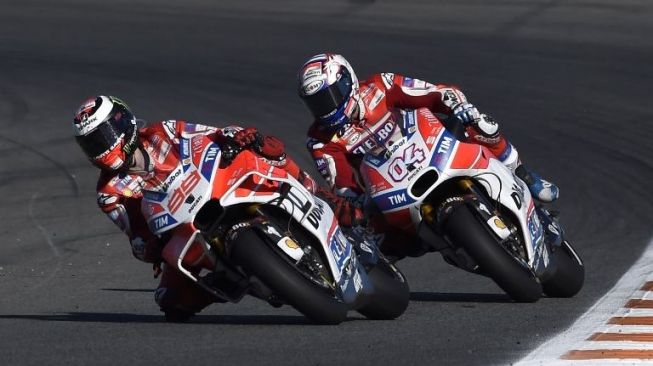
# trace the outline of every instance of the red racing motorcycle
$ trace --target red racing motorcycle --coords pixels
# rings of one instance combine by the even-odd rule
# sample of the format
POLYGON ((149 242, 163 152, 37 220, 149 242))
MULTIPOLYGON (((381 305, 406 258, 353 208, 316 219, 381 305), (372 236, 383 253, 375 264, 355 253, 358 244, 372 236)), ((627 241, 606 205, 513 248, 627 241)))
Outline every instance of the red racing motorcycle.
POLYGON ((347 232, 340 227, 329 205, 314 195, 284 170, 267 164, 263 158, 248 150, 238 151, 232 146, 220 146, 205 136, 195 136, 181 139, 172 151, 178 158, 178 164, 161 185, 143 192, 142 210, 153 233, 170 235, 162 255, 167 265, 172 266, 220 301, 239 302, 247 293, 277 306, 289 304, 317 323, 336 324, 345 320, 348 310, 356 310, 370 319, 393 319, 401 315, 408 306, 409 292, 405 278, 399 270, 382 256, 376 247, 355 232, 347 232))
POLYGON ((575 295, 583 285, 585 272, 583 262, 566 238, 556 213, 548 210, 533 199, 527 186, 506 167, 485 147, 459 141, 454 134, 456 129, 449 130, 427 109, 388 111, 385 118, 394 120, 395 127, 384 144, 367 152, 360 167, 369 195, 375 206, 391 225, 418 237, 425 251, 439 251, 448 263, 470 272, 490 276, 514 301, 531 302, 538 300, 543 293, 553 297, 570 297, 575 295))

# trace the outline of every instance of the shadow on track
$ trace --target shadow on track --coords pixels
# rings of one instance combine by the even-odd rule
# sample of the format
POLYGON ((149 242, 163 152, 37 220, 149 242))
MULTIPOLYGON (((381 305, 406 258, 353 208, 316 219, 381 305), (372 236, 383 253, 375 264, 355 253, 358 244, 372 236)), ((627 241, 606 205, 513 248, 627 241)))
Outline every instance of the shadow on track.
POLYGON ((481 303, 512 303, 514 302, 508 295, 504 294, 468 293, 450 293, 416 292, 411 292, 410 297, 410 301, 427 302, 458 302, 481 303))
MULTIPOLYGON (((145 314, 111 313, 73 312, 67 313, 48 315, 0 315, 0 319, 35 320, 45 321, 68 322, 109 323, 166 323, 162 314, 153 315, 145 314)), ((268 315, 202 315, 200 314, 190 320, 189 324, 202 324, 245 325, 314 325, 309 320, 302 316, 268 315)))
POLYGON ((153 293, 156 291, 153 289, 142 289, 136 288, 132 289, 124 288, 103 288, 102 291, 124 292, 136 292, 153 293))

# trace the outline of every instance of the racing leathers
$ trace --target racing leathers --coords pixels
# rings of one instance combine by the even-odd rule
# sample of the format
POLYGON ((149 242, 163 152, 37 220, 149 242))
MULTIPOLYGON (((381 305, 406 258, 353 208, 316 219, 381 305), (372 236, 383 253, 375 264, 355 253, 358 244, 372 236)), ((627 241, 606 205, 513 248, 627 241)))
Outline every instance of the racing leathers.
MULTIPOLYGON (((417 79, 390 73, 381 73, 359 83, 358 111, 354 111, 350 123, 335 131, 322 128, 319 122, 315 121, 309 129, 307 145, 318 170, 335 193, 359 205, 364 201, 365 189, 359 177, 358 169, 363 155, 368 151, 382 144, 393 131, 395 124, 390 112, 395 109, 408 109, 427 108, 435 114, 458 117, 464 123, 467 142, 474 142, 485 146, 501 161, 513 171, 521 164, 517 151, 499 131, 499 126, 488 116, 482 115, 470 104, 461 90, 454 86, 441 84, 433 84, 417 79)), ((393 243, 393 238, 398 239, 386 224, 378 221, 383 219, 377 215, 376 220, 369 220, 375 231, 385 233, 386 237, 381 247, 386 253, 403 246, 403 254, 393 253, 401 256, 418 249, 412 248, 405 248, 405 244, 393 243)))
MULTIPOLYGON (((129 238, 134 256, 140 260, 157 264, 161 262, 161 251, 167 240, 165 236, 156 236, 151 232, 141 211, 142 189, 163 184, 176 167, 179 159, 179 138, 188 138, 199 134, 208 136, 222 147, 225 143, 234 141, 241 145, 249 145, 254 141, 255 129, 244 129, 234 126, 219 128, 173 120, 155 123, 139 130, 139 148, 145 152, 145 171, 137 172, 124 171, 118 172, 102 171, 97 186, 98 203, 101 209, 129 238)), ((155 299, 163 311, 180 311, 190 314, 196 313, 215 300, 171 266, 164 266, 160 283, 155 293, 155 299)), ((273 137, 265 136, 256 152, 272 165, 283 168, 296 178, 302 174, 293 160, 285 155, 283 142, 273 137)))

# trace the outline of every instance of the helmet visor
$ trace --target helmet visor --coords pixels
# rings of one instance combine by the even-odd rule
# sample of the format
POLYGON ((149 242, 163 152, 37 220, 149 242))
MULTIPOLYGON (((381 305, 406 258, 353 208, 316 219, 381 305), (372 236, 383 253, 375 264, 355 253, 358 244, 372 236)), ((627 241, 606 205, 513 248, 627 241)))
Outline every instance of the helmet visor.
POLYGON ((349 73, 345 71, 335 83, 320 91, 312 95, 304 96, 303 100, 310 110, 315 118, 325 117, 337 111, 351 95, 352 87, 352 82, 349 73))
POLYGON ((130 136, 135 128, 134 118, 132 114, 123 110, 120 114, 116 114, 109 120, 99 125, 96 129, 84 136, 76 136, 76 140, 82 149, 89 158, 94 159, 98 158, 112 149, 126 136, 130 136))

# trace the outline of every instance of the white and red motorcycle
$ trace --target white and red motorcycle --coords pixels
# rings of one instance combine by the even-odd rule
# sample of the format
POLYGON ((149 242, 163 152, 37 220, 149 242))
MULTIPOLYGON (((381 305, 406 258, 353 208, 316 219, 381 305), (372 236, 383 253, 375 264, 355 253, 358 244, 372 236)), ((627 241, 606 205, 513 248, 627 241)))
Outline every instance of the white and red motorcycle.
POLYGON ((349 310, 356 310, 371 319, 392 319, 401 315, 408 305, 409 291, 403 275, 379 253, 377 248, 354 233, 344 232, 338 225, 331 208, 285 171, 270 165, 250 150, 234 151, 232 147, 226 152, 208 138, 202 135, 181 139, 170 152, 178 157, 178 163, 163 184, 144 192, 142 209, 154 234, 169 234, 171 238, 163 249, 162 255, 167 265, 175 267, 197 285, 214 295, 217 301, 239 302, 246 293, 267 301, 274 306, 291 305, 315 322, 330 324, 341 323, 349 310))
POLYGON ((526 185, 484 147, 459 141, 428 109, 388 111, 386 118, 395 120, 396 126, 384 144, 367 152, 360 167, 369 195, 388 223, 417 236, 425 251, 439 251, 448 263, 468 271, 489 276, 515 301, 524 302, 538 301, 543 292, 550 297, 572 297, 581 289, 584 281, 584 264, 565 237, 556 213, 549 211, 534 201, 526 185))

